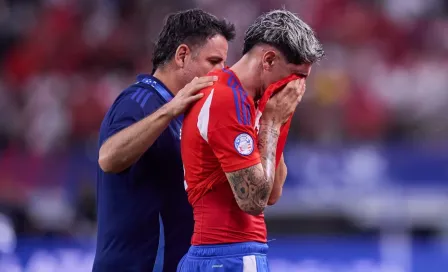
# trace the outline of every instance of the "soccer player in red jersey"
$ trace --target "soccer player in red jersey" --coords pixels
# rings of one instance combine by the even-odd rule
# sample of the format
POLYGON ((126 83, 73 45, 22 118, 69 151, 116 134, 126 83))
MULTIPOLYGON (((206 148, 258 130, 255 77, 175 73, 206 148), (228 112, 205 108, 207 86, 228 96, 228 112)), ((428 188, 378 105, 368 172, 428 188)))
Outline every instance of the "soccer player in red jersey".
POLYGON ((263 212, 266 206, 274 202, 279 198, 285 177, 278 174, 279 170, 284 172, 286 168, 283 161, 275 171, 276 150, 280 128, 291 116, 305 91, 305 79, 309 75, 312 64, 321 59, 323 55, 322 47, 311 28, 291 12, 284 10, 275 10, 261 16, 246 30, 243 56, 235 65, 228 69, 213 73, 218 79, 214 86, 203 89, 204 97, 186 113, 182 129, 181 150, 185 173, 185 183, 189 201, 193 205, 195 223, 192 245, 178 266, 178 271, 269 271, 266 255, 267 251, 267 233, 263 212), (260 119, 255 118, 255 105, 269 85, 293 74, 298 75, 302 78, 290 82, 269 100, 260 119))

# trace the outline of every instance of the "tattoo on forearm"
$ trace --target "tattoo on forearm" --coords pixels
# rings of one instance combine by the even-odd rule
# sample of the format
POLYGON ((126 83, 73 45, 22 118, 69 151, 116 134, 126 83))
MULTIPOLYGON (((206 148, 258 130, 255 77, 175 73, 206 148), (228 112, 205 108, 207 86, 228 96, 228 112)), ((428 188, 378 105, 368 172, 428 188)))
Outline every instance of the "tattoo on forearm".
POLYGON ((275 166, 276 152, 279 135, 279 131, 269 126, 261 126, 258 137, 258 147, 260 152, 263 168, 265 169, 265 173, 268 181, 271 180, 273 181, 275 176, 275 166))
POLYGON ((248 168, 228 174, 228 178, 232 187, 234 194, 236 200, 241 209, 246 212, 253 215, 257 215, 261 213, 266 205, 269 197, 270 191, 270 187, 266 179, 262 169, 256 166, 253 166, 248 168))
POLYGON ((249 214, 256 215, 260 214, 266 206, 272 189, 275 177, 275 163, 276 151, 279 134, 278 130, 268 127, 261 127, 259 132, 258 145, 260 152, 263 169, 258 166, 254 166, 228 174, 227 176, 232 188, 236 200, 240 208, 249 214))

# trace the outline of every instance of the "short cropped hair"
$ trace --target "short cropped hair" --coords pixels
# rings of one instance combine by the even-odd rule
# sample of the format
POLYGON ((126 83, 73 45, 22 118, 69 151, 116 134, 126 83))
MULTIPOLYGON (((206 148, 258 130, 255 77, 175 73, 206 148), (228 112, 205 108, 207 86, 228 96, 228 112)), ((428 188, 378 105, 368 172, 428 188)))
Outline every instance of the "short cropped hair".
POLYGON ((243 55, 250 51, 253 47, 259 44, 268 44, 280 50, 286 58, 289 63, 298 64, 311 64, 317 62, 323 58, 324 52, 321 44, 316 37, 314 31, 304 22, 293 13, 286 10, 273 10, 258 17, 253 24, 249 27, 245 33, 243 55))
POLYGON ((178 46, 184 43, 191 47, 200 46, 206 43, 207 39, 215 36, 216 35, 222 35, 228 41, 234 40, 235 34, 235 26, 231 23, 225 20, 220 20, 213 15, 199 9, 191 9, 189 10, 183 11, 171 14, 167 17, 166 21, 158 37, 153 54, 152 62, 153 64, 153 72, 159 67, 165 64, 173 58, 178 46))

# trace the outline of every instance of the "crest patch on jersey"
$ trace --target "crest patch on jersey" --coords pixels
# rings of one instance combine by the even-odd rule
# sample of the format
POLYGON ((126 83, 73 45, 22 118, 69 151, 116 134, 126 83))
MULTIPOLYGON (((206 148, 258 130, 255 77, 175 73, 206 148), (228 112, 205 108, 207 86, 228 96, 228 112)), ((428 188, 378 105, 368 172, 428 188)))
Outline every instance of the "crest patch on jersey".
POLYGON ((245 133, 241 133, 235 138, 234 143, 235 148, 238 152, 240 154, 245 156, 249 155, 253 152, 254 148, 254 142, 252 138, 249 134, 245 133))

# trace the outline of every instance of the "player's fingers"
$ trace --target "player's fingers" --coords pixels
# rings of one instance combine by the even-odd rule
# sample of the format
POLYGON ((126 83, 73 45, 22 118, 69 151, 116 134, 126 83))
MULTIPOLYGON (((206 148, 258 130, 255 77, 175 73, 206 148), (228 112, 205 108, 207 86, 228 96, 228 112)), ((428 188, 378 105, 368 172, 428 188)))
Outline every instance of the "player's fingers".
POLYGON ((291 90, 291 86, 292 86, 291 82, 290 82, 287 84, 280 90, 273 95, 273 97, 276 97, 276 99, 281 100, 289 95, 289 91, 291 90))
POLYGON ((303 95, 305 87, 306 81, 304 78, 302 78, 298 79, 295 83, 295 89, 297 93, 299 96, 303 95))
POLYGON ((296 90, 299 89, 301 84, 302 80, 301 78, 297 79, 296 79, 290 82, 289 88, 292 89, 296 90))
POLYGON ((284 101, 288 104, 294 103, 297 98, 299 94, 297 90, 298 90, 299 79, 297 79, 287 83, 285 86, 272 97, 273 98, 278 101, 284 101))
POLYGON ((285 96, 288 101, 295 101, 296 99, 300 94, 300 92, 298 86, 298 80, 290 81, 283 91, 283 95, 285 96))
POLYGON ((306 86, 306 80, 305 78, 301 78, 299 82, 298 83, 298 88, 301 90, 302 94, 305 90, 306 86))
POLYGON ((306 85, 305 80, 300 80, 302 81, 298 82, 296 86, 297 86, 296 91, 299 97, 303 96, 303 95, 305 91, 305 87, 306 85))
POLYGON ((288 82, 284 89, 287 90, 295 89, 296 87, 297 81, 299 80, 295 79, 297 80, 293 80, 289 82, 288 82))
POLYGON ((300 89, 300 94, 297 98, 297 104, 301 102, 303 98, 303 97, 305 94, 306 88, 306 84, 303 84, 300 89))
POLYGON ((303 93, 297 97, 296 102, 297 104, 300 103, 303 97, 303 93))

